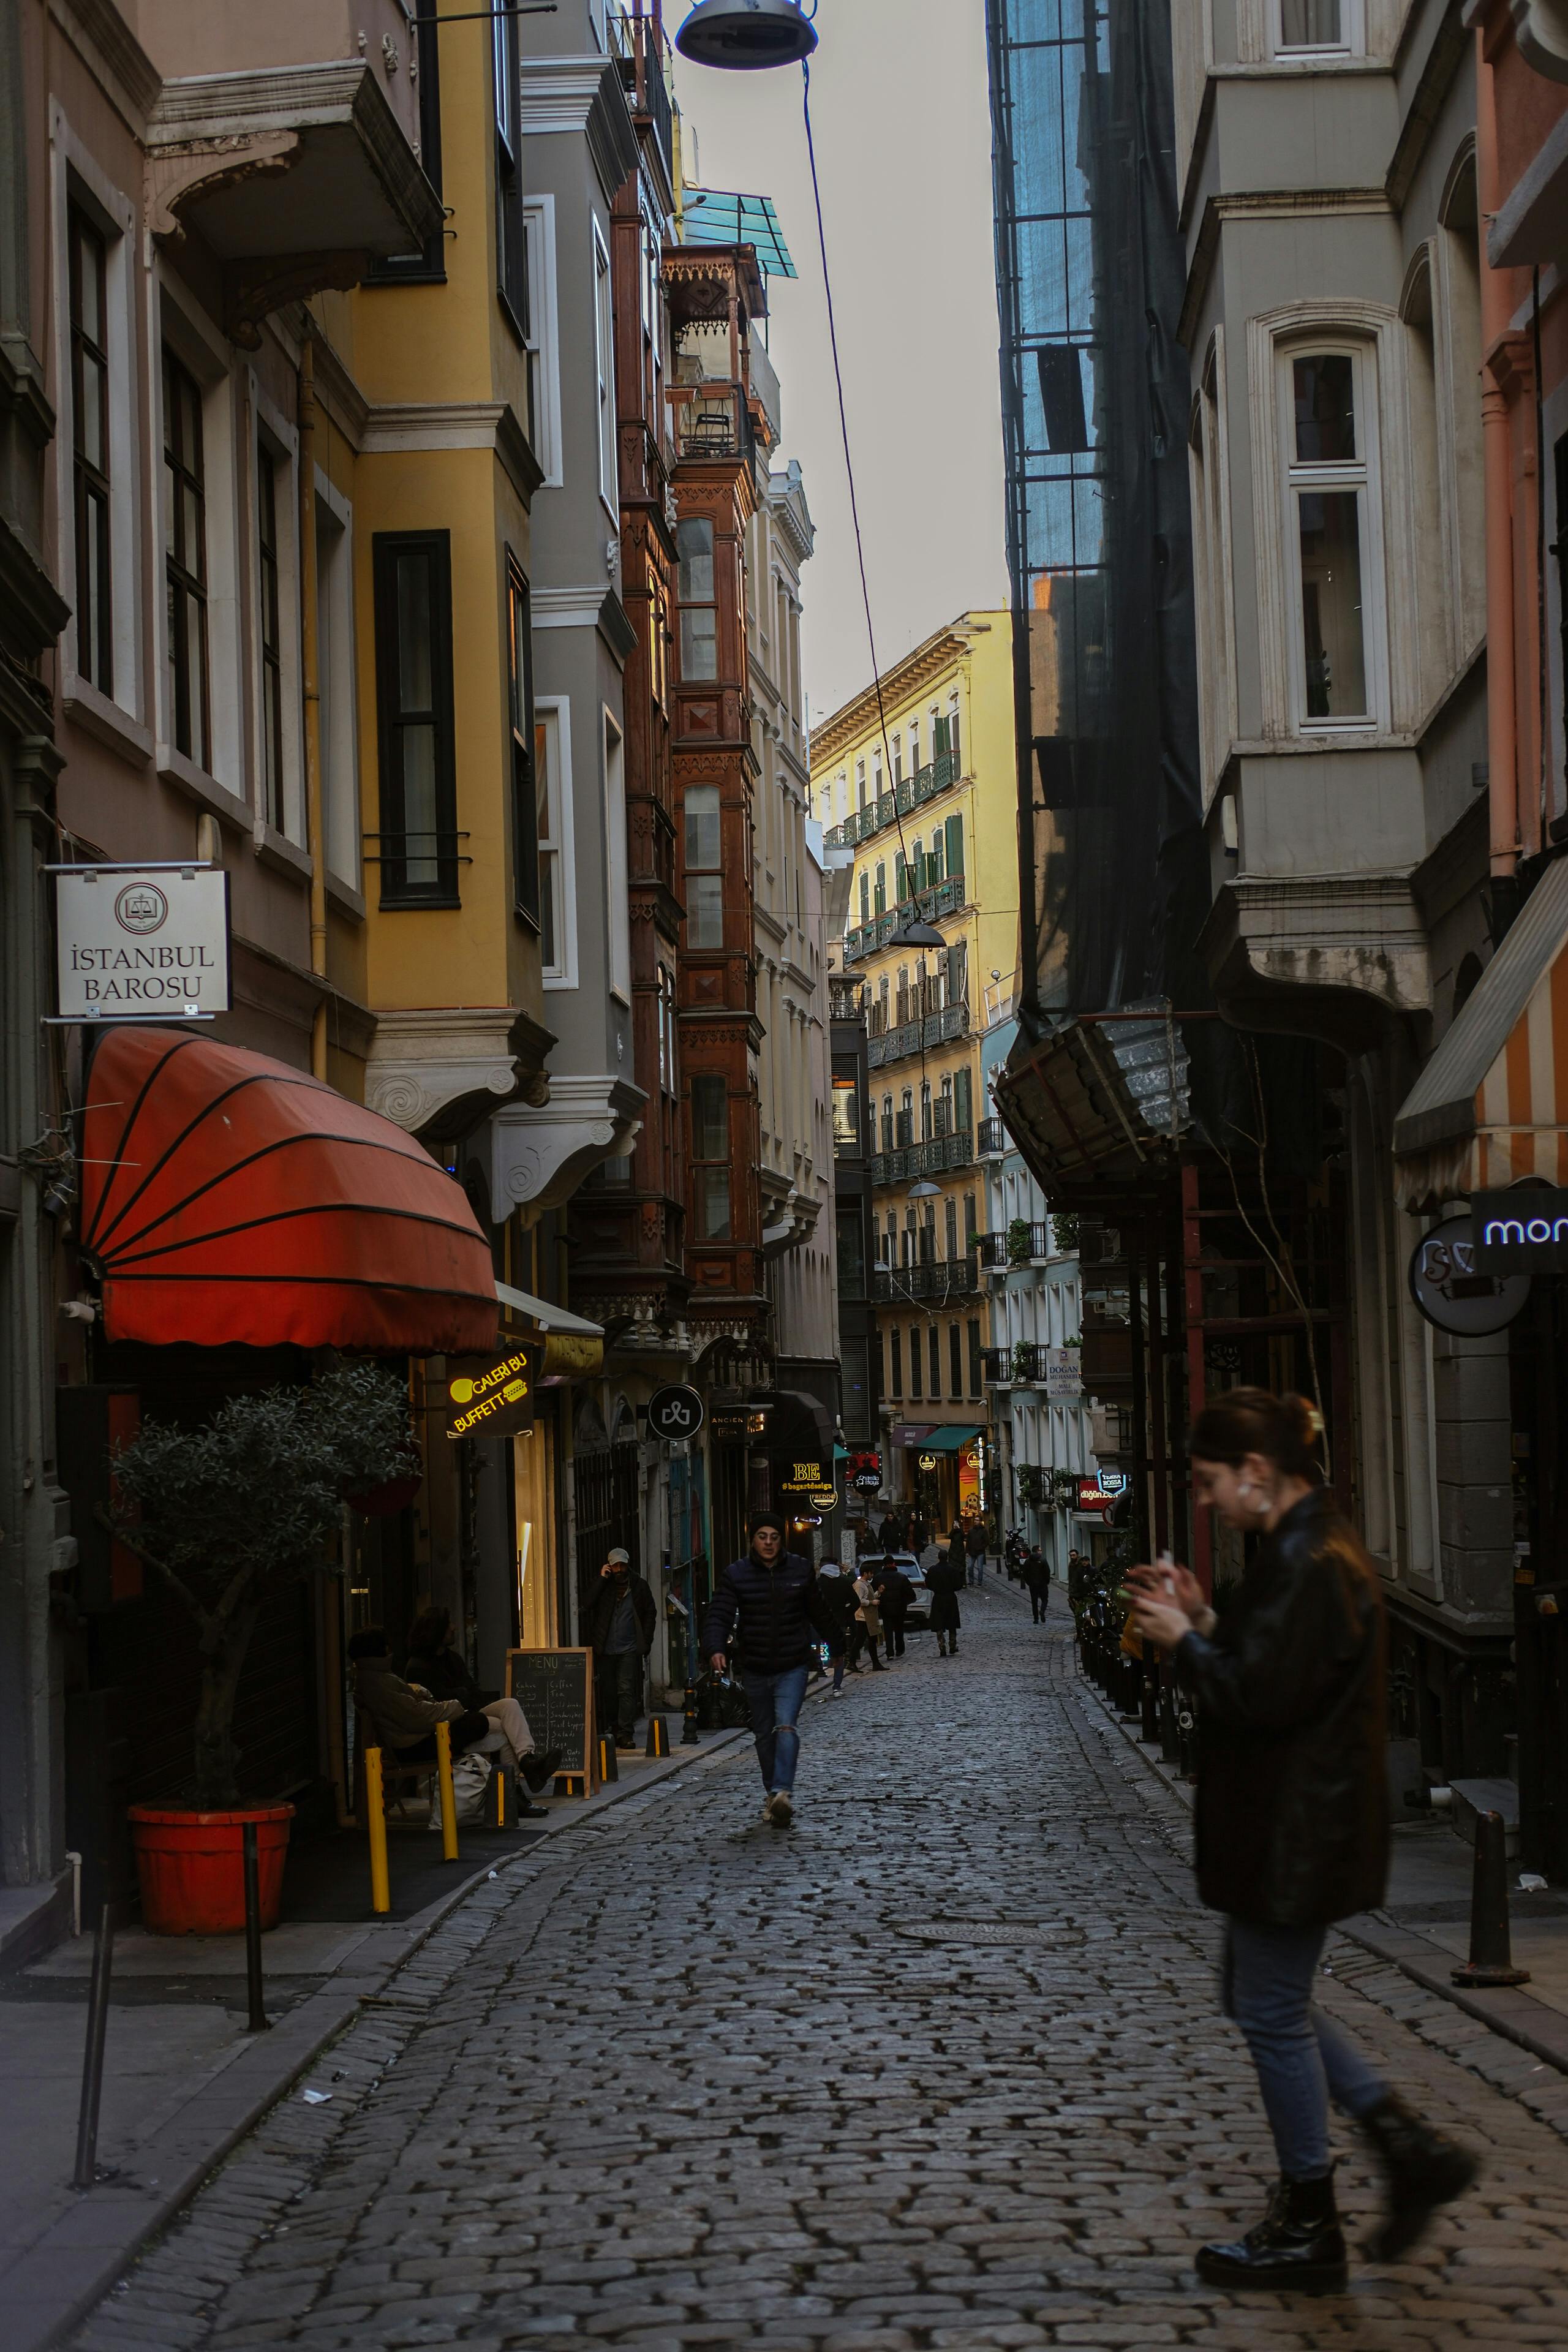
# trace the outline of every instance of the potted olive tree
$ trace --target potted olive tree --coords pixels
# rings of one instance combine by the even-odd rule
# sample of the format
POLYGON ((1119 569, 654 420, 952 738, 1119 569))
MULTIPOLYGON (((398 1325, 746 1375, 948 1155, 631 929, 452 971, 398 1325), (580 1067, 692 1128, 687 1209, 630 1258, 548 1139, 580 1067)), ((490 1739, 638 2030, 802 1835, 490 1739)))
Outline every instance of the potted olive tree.
POLYGON ((344 1361, 305 1386, 279 1386, 228 1401, 202 1428, 183 1429, 150 1422, 112 1459, 118 1498, 113 1532, 164 1581, 196 1625, 202 1666, 189 1802, 131 1808, 145 1925, 163 1933, 237 1933, 244 1925, 242 1851, 244 1824, 257 1822, 264 1927, 277 1921, 291 1805, 248 1802, 242 1793, 234 1727, 236 1703, 248 1646, 264 1606, 289 1584, 328 1569, 327 1545, 347 1498, 416 1473, 405 1388, 374 1363, 344 1361))

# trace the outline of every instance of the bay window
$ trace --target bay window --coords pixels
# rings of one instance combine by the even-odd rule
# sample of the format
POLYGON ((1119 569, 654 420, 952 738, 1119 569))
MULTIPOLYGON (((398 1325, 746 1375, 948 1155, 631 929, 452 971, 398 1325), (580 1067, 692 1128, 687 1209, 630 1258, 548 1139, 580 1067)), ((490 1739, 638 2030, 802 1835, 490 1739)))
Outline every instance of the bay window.
POLYGON ((690 1092, 693 1177, 698 1238, 709 1241, 728 1241, 731 1236, 731 1208, 729 1115, 726 1080, 721 1076, 692 1076, 690 1092))
POLYGON ((687 946, 692 950, 721 948, 724 943, 721 862, 721 819, 719 787, 713 784, 688 787, 684 798, 685 894, 687 916, 687 946))
POLYGON ((1303 730, 1373 725, 1379 607, 1373 601, 1380 539, 1374 505, 1373 403, 1368 395, 1368 362, 1359 348, 1286 352, 1281 356, 1280 411, 1284 442, 1286 562, 1293 647, 1291 697, 1296 725, 1303 730))

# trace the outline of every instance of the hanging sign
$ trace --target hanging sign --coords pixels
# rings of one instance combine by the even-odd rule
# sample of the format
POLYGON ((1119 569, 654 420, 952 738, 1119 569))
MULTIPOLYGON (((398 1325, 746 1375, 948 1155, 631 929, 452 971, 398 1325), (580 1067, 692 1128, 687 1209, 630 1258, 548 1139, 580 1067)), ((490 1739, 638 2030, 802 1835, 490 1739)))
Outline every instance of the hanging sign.
POLYGON ((1075 1509, 1080 1513, 1105 1511, 1114 1498, 1095 1478, 1080 1477, 1076 1482, 1075 1509))
POLYGON ((939 1457, 934 1453, 925 1452, 918 1455, 918 1466, 921 1471, 930 1473, 933 1472, 939 1467, 939 1457))
POLYGON ((1047 1347, 1046 1350, 1046 1391, 1048 1401, 1074 1401, 1082 1395, 1081 1350, 1079 1345, 1059 1347, 1047 1347))
POLYGON ((534 1411, 533 1395, 537 1350, 521 1349, 503 1356, 448 1360, 447 1383, 447 1436, 453 1441, 468 1435, 504 1436, 532 1429, 534 1411))
POLYGON ((1409 1262, 1408 1278, 1412 1297, 1425 1318, 1437 1328, 1455 1336, 1486 1336, 1501 1330, 1515 1319, 1529 1297, 1531 1284, 1528 1273, 1499 1274, 1484 1271, 1477 1264, 1474 1216, 1468 1212, 1444 1219, 1416 1243, 1409 1262))
POLYGON ((702 1398, 695 1388, 683 1384, 673 1384, 656 1390, 647 1405, 647 1426, 650 1436, 668 1441, 689 1438, 700 1431, 703 1423, 705 1411, 702 1398))
POLYGON ((874 1451, 854 1451, 850 1456, 850 1483, 858 1491, 875 1492, 880 1487, 882 1475, 880 1454, 874 1451))
POLYGON ((208 1018, 229 1009, 229 877, 222 868, 196 866, 56 866, 58 1015, 59 1024, 208 1018))
POLYGON ((778 1492, 784 1500, 814 1500, 818 1495, 834 1491, 831 1462, 824 1464, 819 1458, 799 1459, 792 1458, 782 1466, 783 1474, 778 1480, 778 1492))
POLYGON ((1474 1193, 1471 1207, 1476 1270, 1482 1275, 1505 1276, 1568 1271, 1568 1189, 1524 1184, 1501 1192, 1474 1193))

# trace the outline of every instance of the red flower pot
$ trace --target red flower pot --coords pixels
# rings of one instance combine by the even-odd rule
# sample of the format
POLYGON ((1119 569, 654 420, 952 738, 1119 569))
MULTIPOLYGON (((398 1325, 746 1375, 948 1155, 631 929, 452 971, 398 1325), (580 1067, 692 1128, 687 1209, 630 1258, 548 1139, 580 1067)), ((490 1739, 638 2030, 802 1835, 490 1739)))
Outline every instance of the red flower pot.
POLYGON ((285 1803, 212 1811, 140 1805, 128 1809, 140 1879, 143 1924, 155 1933, 218 1936, 241 1934, 245 1927, 243 1830, 248 1822, 257 1824, 261 1927, 276 1927, 280 1908, 283 1870, 294 1806, 285 1803))

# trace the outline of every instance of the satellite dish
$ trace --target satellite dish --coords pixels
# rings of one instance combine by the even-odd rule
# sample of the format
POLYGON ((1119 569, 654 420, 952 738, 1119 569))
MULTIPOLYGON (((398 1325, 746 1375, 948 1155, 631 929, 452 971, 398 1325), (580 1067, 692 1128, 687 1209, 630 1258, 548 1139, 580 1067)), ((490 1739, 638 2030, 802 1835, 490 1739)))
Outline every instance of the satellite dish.
POLYGON ((698 0, 676 37, 676 47, 693 63, 731 70, 755 70, 803 61, 816 48, 818 37, 795 0, 698 0))

